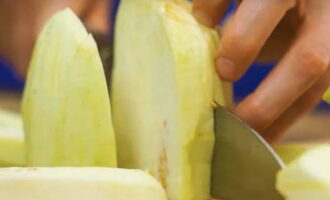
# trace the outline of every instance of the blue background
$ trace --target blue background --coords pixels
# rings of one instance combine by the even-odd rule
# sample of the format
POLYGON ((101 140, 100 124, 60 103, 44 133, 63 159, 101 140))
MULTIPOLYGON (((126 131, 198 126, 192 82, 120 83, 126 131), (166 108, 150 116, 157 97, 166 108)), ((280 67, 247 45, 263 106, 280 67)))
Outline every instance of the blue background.
POLYGON ((4 59, 0 59, 0 89, 3 90, 17 90, 21 91, 22 90, 24 86, 24 82, 18 78, 15 74, 12 69, 14 69, 7 63, 6 63, 4 59))
MULTIPOLYGON (((262 65, 254 64, 248 71, 243 78, 234 85, 235 100, 240 100, 253 91, 263 79, 273 68, 274 64, 262 65)), ((0 89, 11 90, 18 90, 18 91, 22 90, 24 86, 24 82, 17 78, 11 68, 9 64, 4 61, 4 59, 0 59, 0 89)), ((115 0, 114 3, 112 15, 110 16, 113 21, 115 18, 115 14, 119 4, 119 0, 115 0)), ((321 103, 320 108, 326 109, 330 109, 325 103, 321 103)), ((229 15, 234 9, 234 4, 232 3, 228 11, 229 15)))

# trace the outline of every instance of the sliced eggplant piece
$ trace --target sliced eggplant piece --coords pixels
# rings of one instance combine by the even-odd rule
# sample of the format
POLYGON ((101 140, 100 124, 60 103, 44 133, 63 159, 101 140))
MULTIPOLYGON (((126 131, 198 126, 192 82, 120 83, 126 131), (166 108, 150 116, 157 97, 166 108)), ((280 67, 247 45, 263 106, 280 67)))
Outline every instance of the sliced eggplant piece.
POLYGON ((154 178, 140 170, 131 170, 104 168, 5 168, 0 170, 0 199, 9 200, 96 200, 166 200, 165 192, 161 186, 154 178))
POLYGON ((216 76, 214 64, 214 56, 219 39, 215 30, 200 25, 191 14, 191 5, 185 0, 123 0, 120 6, 115 29, 115 43, 114 70, 112 76, 112 87, 111 92, 114 123, 118 147, 119 166, 126 168, 136 168, 148 171, 161 182, 167 193, 170 200, 204 200, 209 198, 211 161, 214 139, 213 115, 216 95, 216 102, 223 105, 227 103, 222 83, 216 76))
POLYGON ((95 41, 85 28, 77 16, 69 9, 65 9, 51 18, 44 28, 39 37, 34 50, 24 94, 23 111, 24 126, 26 134, 28 166, 104 166, 113 167, 117 165, 115 139, 112 124, 109 96, 102 64, 95 41))

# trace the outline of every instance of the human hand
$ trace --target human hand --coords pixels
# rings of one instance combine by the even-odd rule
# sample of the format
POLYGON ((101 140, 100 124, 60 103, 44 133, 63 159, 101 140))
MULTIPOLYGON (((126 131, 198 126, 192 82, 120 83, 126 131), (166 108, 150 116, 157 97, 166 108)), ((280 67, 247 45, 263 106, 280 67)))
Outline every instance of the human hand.
POLYGON ((18 0, 16 1, 0 1, 0 54, 11 62, 20 76, 24 78, 26 74, 35 40, 38 34, 46 20, 57 11, 66 7, 69 7, 73 9, 91 29, 103 32, 107 31, 108 23, 108 15, 107 13, 109 0, 97 0, 99 1, 91 0, 50 0, 46 1, 34 0, 18 0))
MULTIPOLYGON (((234 112, 241 118, 262 134, 268 141, 273 142, 277 140, 289 126, 319 103, 323 94, 330 84, 330 0, 243 0, 239 5, 237 10, 224 27, 222 34, 222 41, 218 50, 216 62, 217 70, 222 79, 232 82, 238 80, 247 70, 249 65, 258 58, 267 59, 280 58, 278 64, 259 86, 256 90, 234 108, 234 112)), ((194 0, 194 16, 202 23, 211 27, 215 26, 227 8, 230 0, 194 0)))

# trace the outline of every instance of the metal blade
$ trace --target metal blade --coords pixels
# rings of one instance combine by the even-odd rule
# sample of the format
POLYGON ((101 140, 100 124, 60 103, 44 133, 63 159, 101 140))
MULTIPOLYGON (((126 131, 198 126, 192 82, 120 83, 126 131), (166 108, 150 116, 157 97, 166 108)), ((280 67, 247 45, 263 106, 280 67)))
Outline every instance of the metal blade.
POLYGON ((212 164, 212 181, 211 192, 214 198, 224 200, 281 200, 285 199, 275 190, 275 179, 276 173, 285 165, 273 150, 253 129, 248 126, 229 111, 222 107, 216 108, 215 117, 215 146, 212 164))

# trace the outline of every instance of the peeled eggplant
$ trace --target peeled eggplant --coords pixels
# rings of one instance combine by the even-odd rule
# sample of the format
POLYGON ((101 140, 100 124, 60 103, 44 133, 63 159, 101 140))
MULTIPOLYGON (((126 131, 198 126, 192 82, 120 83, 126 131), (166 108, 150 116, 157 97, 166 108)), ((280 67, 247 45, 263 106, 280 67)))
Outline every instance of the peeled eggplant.
POLYGON ((134 200, 166 200, 166 196, 164 191, 158 182, 149 175, 139 170, 129 170, 105 168, 5 168, 0 170, 0 199, 7 200, 134 200))
POLYGON ((309 150, 304 153, 294 161, 287 165, 284 169, 279 172, 277 179, 277 186, 278 190, 282 193, 287 200, 309 200, 313 199, 318 200, 326 200, 330 199, 330 171, 329 173, 330 165, 330 145, 320 145, 309 150))
POLYGON ((216 103, 224 105, 228 103, 223 83, 217 78, 214 67, 214 55, 219 39, 215 30, 200 25, 191 14, 191 5, 185 0, 122 0, 117 18, 115 33, 115 43, 114 70, 112 76, 112 87, 111 91, 114 125, 118 148, 118 159, 120 167, 142 169, 148 171, 161 182, 167 193, 170 200, 204 200, 209 198, 210 182, 210 167, 214 141, 213 124, 213 113, 216 103))
POLYGON ((306 152, 323 144, 319 143, 294 143, 292 144, 287 144, 279 145, 274 147, 275 150, 279 155, 285 163, 289 164, 297 159, 306 152))
POLYGON ((23 116, 27 147, 27 160, 29 166, 104 166, 113 167, 117 165, 115 139, 112 124, 109 96, 105 77, 97 46, 92 36, 87 31, 77 16, 68 8, 54 15, 48 22, 42 31, 35 46, 27 80, 23 104, 23 116))

